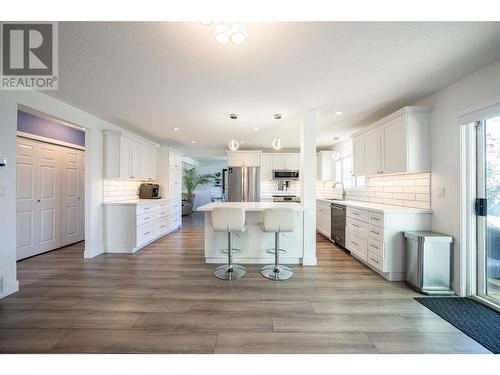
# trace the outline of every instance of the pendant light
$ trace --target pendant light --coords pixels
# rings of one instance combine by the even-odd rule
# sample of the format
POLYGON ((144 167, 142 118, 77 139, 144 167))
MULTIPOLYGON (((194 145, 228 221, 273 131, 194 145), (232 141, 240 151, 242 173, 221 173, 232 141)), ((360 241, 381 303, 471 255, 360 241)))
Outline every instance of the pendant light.
POLYGON ((233 136, 231 140, 229 141, 228 146, 231 151, 235 151, 238 150, 239 146, 239 143, 236 139, 235 132, 235 121, 238 117, 238 115, 236 114, 230 114, 229 116, 232 121, 233 119, 233 136))
POLYGON ((274 118, 276 121, 276 129, 277 133, 276 134, 276 138, 273 140, 272 145, 275 150, 280 150, 281 148, 281 141, 279 137, 279 121, 282 117, 281 114, 276 114, 275 113, 274 118))

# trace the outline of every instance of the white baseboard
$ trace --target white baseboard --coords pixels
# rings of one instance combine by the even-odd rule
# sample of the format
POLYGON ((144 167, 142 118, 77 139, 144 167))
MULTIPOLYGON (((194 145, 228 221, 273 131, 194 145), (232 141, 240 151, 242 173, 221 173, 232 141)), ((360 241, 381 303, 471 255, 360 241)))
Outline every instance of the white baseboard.
POLYGON ((302 259, 302 265, 307 266, 316 266, 317 264, 317 258, 315 257, 307 257, 302 259))
POLYGON ((90 249, 89 251, 86 249, 85 248, 84 254, 84 258, 87 259, 96 257, 104 253, 104 246, 101 245, 95 249, 90 249))
POLYGON ((3 285, 3 289, 1 293, 0 294, 0 299, 19 291, 19 281, 16 280, 15 282, 8 282, 4 281, 3 285))

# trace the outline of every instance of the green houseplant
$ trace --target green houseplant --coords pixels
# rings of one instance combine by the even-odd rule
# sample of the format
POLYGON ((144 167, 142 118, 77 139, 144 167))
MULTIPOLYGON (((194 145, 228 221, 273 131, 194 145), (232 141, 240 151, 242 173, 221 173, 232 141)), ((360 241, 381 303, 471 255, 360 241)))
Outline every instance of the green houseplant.
POLYGON ((187 197, 189 202, 193 205, 194 197, 194 192, 198 185, 203 185, 211 182, 214 178, 212 174, 199 174, 195 167, 188 169, 184 169, 183 174, 183 184, 187 191, 187 197))

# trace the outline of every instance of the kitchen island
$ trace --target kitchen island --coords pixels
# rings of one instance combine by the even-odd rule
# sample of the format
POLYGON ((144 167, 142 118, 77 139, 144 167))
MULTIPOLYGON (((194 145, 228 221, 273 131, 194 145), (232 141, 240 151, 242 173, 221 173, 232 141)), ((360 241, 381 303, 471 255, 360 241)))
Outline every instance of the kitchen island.
POLYGON ((204 236, 204 251, 206 263, 227 263, 227 255, 221 251, 227 248, 227 233, 213 232, 211 217, 211 211, 216 207, 240 207, 246 211, 246 231, 233 236, 233 245, 235 249, 240 249, 242 253, 234 252, 234 263, 247 264, 265 264, 274 262, 274 255, 266 251, 274 248, 274 234, 262 232, 261 227, 264 209, 273 208, 292 208, 297 215, 297 226, 294 232, 281 234, 280 247, 287 252, 279 255, 283 264, 300 264, 304 255, 303 240, 303 207, 297 203, 251 202, 215 202, 200 207, 196 210, 204 212, 205 217, 204 236))

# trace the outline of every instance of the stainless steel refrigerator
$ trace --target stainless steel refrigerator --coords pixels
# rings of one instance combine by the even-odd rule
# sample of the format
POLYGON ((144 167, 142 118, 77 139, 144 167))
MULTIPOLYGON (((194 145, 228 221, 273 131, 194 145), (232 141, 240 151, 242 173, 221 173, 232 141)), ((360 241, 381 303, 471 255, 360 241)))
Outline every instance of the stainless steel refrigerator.
POLYGON ((229 167, 228 172, 227 193, 229 202, 260 202, 260 167, 229 167))

